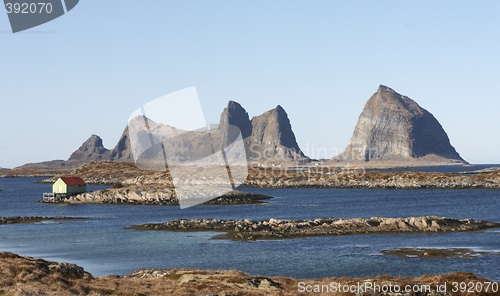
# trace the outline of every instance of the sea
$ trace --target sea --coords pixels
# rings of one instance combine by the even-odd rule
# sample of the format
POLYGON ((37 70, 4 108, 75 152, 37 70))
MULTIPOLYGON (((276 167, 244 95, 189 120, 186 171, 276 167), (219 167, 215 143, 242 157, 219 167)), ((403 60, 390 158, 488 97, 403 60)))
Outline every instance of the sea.
MULTIPOLYGON (((500 281, 500 229, 469 232, 401 234, 369 234, 313 237, 272 240, 238 241, 214 238, 218 232, 177 232, 129 230, 128 225, 161 222, 182 218, 252 219, 256 220, 281 219, 312 219, 324 217, 352 218, 359 217, 402 217, 432 215, 457 218, 469 218, 500 222, 500 190, 488 189, 453 190, 407 190, 284 188, 263 188, 241 187, 241 191, 271 195, 272 199, 261 205, 233 205, 229 206, 201 205, 183 209, 177 206, 158 206, 91 204, 84 205, 39 203, 43 192, 51 191, 51 184, 35 184, 40 178, 0 178, 0 216, 69 216, 83 218, 74 220, 45 221, 37 223, 0 225, 0 250, 55 261, 75 263, 94 275, 125 275, 140 268, 170 268, 177 267, 203 269, 236 269, 253 275, 270 276, 284 276, 305 279, 328 277, 366 277, 384 274, 396 276, 416 276, 454 272, 472 272, 493 281, 500 281), (483 253, 474 258, 403 258, 381 252, 397 248, 469 248, 483 253)), ((104 189, 106 186, 88 186, 88 190, 104 189)))

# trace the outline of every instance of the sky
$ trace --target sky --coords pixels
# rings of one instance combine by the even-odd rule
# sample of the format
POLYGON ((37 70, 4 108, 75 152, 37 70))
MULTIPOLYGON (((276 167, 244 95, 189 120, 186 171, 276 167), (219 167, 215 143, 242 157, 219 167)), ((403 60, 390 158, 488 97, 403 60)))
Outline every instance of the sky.
POLYGON ((287 111, 299 145, 307 155, 315 158, 334 155, 346 147, 365 103, 382 83, 413 99, 436 117, 463 158, 471 163, 500 163, 500 141, 498 134, 500 101, 500 1, 213 1, 122 0, 88 1, 82 0, 74 9, 53 21, 19 33, 12 33, 6 13, 0 12, 0 113, 0 167, 12 168, 26 163, 68 158, 91 134, 100 135, 107 149, 115 146, 133 111, 155 99, 176 91, 195 86, 208 124, 218 123, 220 115, 230 99, 239 102, 252 117, 280 105, 287 111))

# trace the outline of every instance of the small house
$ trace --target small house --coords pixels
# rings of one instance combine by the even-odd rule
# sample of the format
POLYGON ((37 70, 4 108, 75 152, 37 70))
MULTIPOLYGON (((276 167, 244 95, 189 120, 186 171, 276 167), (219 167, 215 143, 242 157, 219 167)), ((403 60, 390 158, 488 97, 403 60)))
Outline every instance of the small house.
POLYGON ((59 177, 53 185, 53 195, 58 194, 75 195, 77 194, 86 192, 86 184, 84 180, 82 178, 78 177, 59 177))

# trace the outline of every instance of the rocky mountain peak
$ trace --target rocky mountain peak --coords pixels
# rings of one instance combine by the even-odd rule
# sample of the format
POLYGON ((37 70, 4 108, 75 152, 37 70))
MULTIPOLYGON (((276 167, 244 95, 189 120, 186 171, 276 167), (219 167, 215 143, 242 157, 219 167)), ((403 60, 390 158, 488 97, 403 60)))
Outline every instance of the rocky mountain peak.
POLYGON ((110 151, 104 147, 102 139, 98 135, 93 134, 74 152, 72 154, 68 160, 85 160, 94 161, 106 159, 110 151))
POLYGON ((221 115, 220 120, 219 128, 224 131, 227 130, 227 125, 233 125, 239 128, 241 132, 242 138, 245 139, 249 137, 252 133, 252 125, 248 114, 244 108, 238 103, 234 101, 229 101, 228 105, 223 111, 221 115))
POLYGON ((381 85, 368 101, 359 117, 353 134, 347 148, 336 159, 342 161, 351 161, 390 160, 395 161, 422 160, 448 162, 465 162, 450 143, 448 136, 440 124, 434 116, 411 99, 398 93, 389 87, 381 85))
POLYGON ((395 91, 391 88, 383 85, 380 85, 377 91, 369 100, 366 104, 371 108, 376 108, 377 106, 381 106, 389 108, 392 110, 396 110, 400 112, 406 112, 410 113, 415 116, 423 113, 424 109, 419 106, 415 101, 406 96, 400 94, 395 91))
POLYGON ((266 112, 258 116, 253 117, 251 121, 252 127, 252 134, 250 144, 250 153, 249 157, 251 160, 259 157, 271 161, 278 159, 301 160, 308 160, 300 149, 296 141, 288 115, 282 107, 279 104, 277 107, 266 112))

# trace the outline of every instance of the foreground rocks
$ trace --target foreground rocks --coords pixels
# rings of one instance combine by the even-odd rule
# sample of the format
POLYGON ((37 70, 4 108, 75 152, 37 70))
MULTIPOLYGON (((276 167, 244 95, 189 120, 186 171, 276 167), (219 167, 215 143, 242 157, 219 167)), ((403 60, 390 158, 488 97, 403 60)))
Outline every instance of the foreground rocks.
POLYGON ((223 238, 251 240, 260 239, 268 239, 302 237, 308 236, 341 235, 377 233, 435 232, 472 231, 500 227, 500 223, 467 219, 462 220, 432 216, 423 217, 389 218, 373 217, 369 219, 361 218, 348 219, 334 218, 320 218, 313 220, 280 220, 271 218, 269 221, 237 220, 199 219, 190 220, 182 219, 156 224, 131 225, 131 229, 142 230, 192 231, 219 231, 228 233, 217 237, 223 238))
MULTIPOLYGON (((395 296, 404 295, 440 296, 457 295, 470 295, 465 293, 451 293, 452 282, 481 283, 487 283, 488 279, 478 277, 471 273, 455 273, 440 275, 427 275, 415 278, 399 277, 394 277, 386 275, 366 278, 330 278, 306 280, 300 280, 282 277, 273 277, 255 276, 232 270, 219 270, 169 269, 144 269, 135 271, 127 276, 109 276, 95 277, 75 264, 53 262, 29 257, 23 257, 12 253, 0 252, 0 295, 57 295, 61 296, 72 295, 175 295, 179 296, 190 295, 215 295, 219 296, 240 295, 256 296, 265 295, 308 295, 315 291, 319 291, 323 288, 323 292, 312 293, 314 295, 389 295, 381 291, 365 289, 356 293, 335 293, 330 290, 325 290, 324 285, 331 289, 333 283, 342 285, 357 286, 360 282, 364 287, 369 285, 383 287, 396 286, 401 290, 406 286, 425 287, 424 292, 412 293, 390 293, 395 296), (447 291, 437 291, 437 285, 443 286, 444 284, 448 287, 447 291)), ((478 293, 482 295, 499 295, 490 288, 489 292, 478 293)))
MULTIPOLYGON (((66 198, 53 198, 41 200, 40 202, 49 203, 96 204, 125 204, 148 205, 180 205, 175 193, 170 187, 157 187, 150 185, 144 186, 129 186, 121 188, 113 188, 80 194, 66 198)), ((253 204, 261 204, 265 200, 271 199, 271 197, 263 195, 238 191, 231 191, 219 197, 203 203, 205 204, 218 205, 253 204)))

